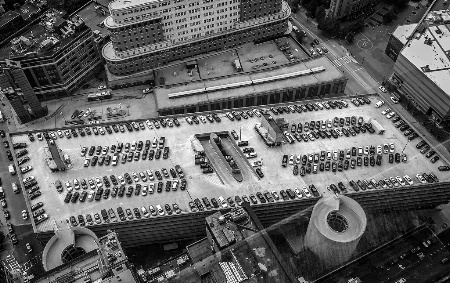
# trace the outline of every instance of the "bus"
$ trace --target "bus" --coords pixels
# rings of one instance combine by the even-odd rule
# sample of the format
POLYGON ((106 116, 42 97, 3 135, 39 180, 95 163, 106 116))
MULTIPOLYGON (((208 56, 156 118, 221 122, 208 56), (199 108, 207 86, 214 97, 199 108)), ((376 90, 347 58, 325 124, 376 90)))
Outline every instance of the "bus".
POLYGON ((112 96, 110 92, 102 92, 100 93, 88 94, 87 100, 90 101, 95 101, 107 99, 110 99, 112 96))

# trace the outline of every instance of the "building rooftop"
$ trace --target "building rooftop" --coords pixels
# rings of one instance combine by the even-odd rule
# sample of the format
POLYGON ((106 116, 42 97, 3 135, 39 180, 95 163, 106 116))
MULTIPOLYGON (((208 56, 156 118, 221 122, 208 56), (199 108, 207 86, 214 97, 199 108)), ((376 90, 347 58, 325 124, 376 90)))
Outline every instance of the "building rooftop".
POLYGON ((417 23, 417 28, 413 25, 399 26, 393 34, 403 42, 405 46, 400 53, 419 69, 432 81, 450 96, 450 86, 447 82, 449 74, 450 64, 449 52, 450 50, 450 11, 443 8, 444 2, 439 0, 430 9, 428 13, 424 15, 421 22, 417 23))
POLYGON ((72 42, 74 37, 80 32, 84 31, 88 28, 80 17, 74 16, 68 22, 62 18, 64 16, 64 12, 50 9, 41 18, 40 23, 29 27, 19 36, 11 40, 11 43, 0 49, 0 60, 11 59, 16 59, 27 56, 30 58, 35 55, 44 56, 50 56, 59 50, 62 49, 72 42))
POLYGON ((123 251, 115 233, 110 232, 105 236, 101 238, 97 238, 93 232, 86 228, 80 227, 58 227, 53 238, 47 243, 42 256, 43 265, 47 264, 43 261, 51 261, 55 264, 51 266, 45 266, 47 271, 34 278, 31 282, 58 282, 64 278, 70 278, 71 282, 78 283, 87 282, 84 278, 89 278, 91 282, 118 282, 120 281, 129 283, 136 282, 130 269, 126 268, 127 262, 127 258, 123 251), (58 260, 61 256, 54 251, 63 252, 66 256, 66 260, 62 261, 58 260), (111 268, 121 264, 125 268, 115 269, 113 277, 112 275, 111 268), (83 244, 79 243, 86 242, 83 244))
POLYGON ((225 214, 219 211, 207 217, 206 218, 206 224, 215 243, 219 249, 225 248, 237 242, 239 242, 252 235, 258 231, 256 225, 251 221, 250 217, 244 208, 236 208, 225 214))
MULTIPOLYGON (((213 80, 198 80, 191 83, 154 88, 155 97, 159 109, 174 108, 206 102, 261 93, 316 84, 327 82, 343 78, 345 76, 325 57, 320 57, 306 62, 293 63, 285 65, 280 68, 264 69, 259 72, 251 73, 236 73, 221 77, 218 77, 213 80), (239 92, 234 89, 228 89, 206 92, 200 94, 184 96, 170 99, 168 95, 184 91, 200 89, 208 87, 219 86, 235 83, 248 81, 280 75, 284 75, 317 67, 324 67, 325 71, 309 75, 287 78, 265 83, 244 86, 238 88, 239 92)), ((164 73, 162 69, 163 76, 169 76, 169 72, 164 73)))
POLYGON ((149 3, 154 2, 158 2, 155 0, 132 0, 134 1, 128 0, 117 0, 110 2, 109 7, 112 10, 116 10, 125 9, 138 6, 149 3))
POLYGON ((109 16, 109 11, 107 7, 108 3, 104 3, 99 1, 94 2, 92 1, 87 5, 80 10, 75 13, 80 16, 88 27, 93 31, 97 30, 101 32, 104 37, 109 33, 105 26, 101 23, 109 16))
MULTIPOLYGON (((99 213, 102 208, 107 209, 121 207, 125 209, 160 204, 177 203, 184 214, 190 212, 188 202, 205 197, 212 198, 248 195, 267 190, 278 191, 296 187, 306 187, 313 183, 321 193, 327 194, 326 186, 343 180, 376 179, 408 175, 412 177, 417 173, 434 172, 440 180, 447 180, 448 176, 444 172, 436 171, 436 166, 444 165, 442 160, 433 165, 422 154, 417 154, 416 143, 407 143, 407 138, 402 135, 398 135, 398 131, 394 126, 373 104, 357 107, 350 103, 344 115, 362 117, 366 120, 374 117, 387 131, 384 135, 360 134, 352 138, 322 139, 318 142, 298 143, 275 148, 268 148, 254 129, 254 125, 261 122, 261 118, 255 117, 232 122, 221 112, 216 112, 222 119, 221 123, 201 123, 197 125, 189 125, 183 117, 179 117, 180 127, 169 127, 156 129, 73 138, 59 138, 55 141, 64 154, 69 154, 72 164, 71 169, 64 172, 50 173, 45 163, 43 148, 48 145, 43 141, 30 142, 25 134, 12 135, 12 142, 27 142, 30 160, 28 164, 33 166, 33 170, 21 177, 35 176, 42 193, 40 197, 30 201, 30 205, 42 202, 49 219, 35 226, 38 232, 54 230, 53 220, 65 222, 71 216, 99 213), (60 194, 56 192, 54 182, 59 179, 62 183, 69 181, 72 185, 74 179, 90 179, 101 176, 122 175, 126 173, 173 168, 176 164, 180 164, 187 178, 187 190, 181 190, 128 197, 111 197, 97 201, 90 201, 71 203, 63 203, 67 190, 60 194), (410 162, 398 164, 393 167, 384 159, 381 167, 367 167, 335 173, 322 172, 301 178, 292 174, 292 169, 281 167, 282 154, 302 154, 362 146, 369 144, 379 145, 392 142, 398 150, 404 148, 410 162), (203 174, 201 169, 194 162, 195 153, 192 146, 194 135, 233 130, 242 131, 242 140, 247 140, 257 154, 257 158, 247 160, 251 164, 255 161, 262 161, 262 170, 265 176, 261 180, 244 157, 235 158, 244 175, 244 181, 238 182, 222 167, 214 160, 217 170, 210 174, 203 174), (166 144, 170 149, 169 158, 149 161, 135 161, 124 164, 120 163, 114 168, 110 165, 83 167, 85 157, 80 156, 80 147, 101 146, 138 141, 152 140, 162 136, 166 137, 166 144)), ((285 114, 274 116, 284 118, 290 123, 298 123, 343 117, 342 110, 336 109, 293 114, 285 114)), ((209 152, 209 139, 200 143, 209 152)), ((144 184, 158 184, 156 180, 139 183, 144 184)), ((232 139, 221 140, 231 144, 236 142, 232 139)), ((379 97, 369 97, 374 103, 379 97)))
POLYGON ((410 35, 417 26, 418 24, 416 23, 412 23, 414 24, 411 24, 399 26, 396 29, 393 33, 393 37, 394 36, 401 41, 402 44, 406 44, 410 35))

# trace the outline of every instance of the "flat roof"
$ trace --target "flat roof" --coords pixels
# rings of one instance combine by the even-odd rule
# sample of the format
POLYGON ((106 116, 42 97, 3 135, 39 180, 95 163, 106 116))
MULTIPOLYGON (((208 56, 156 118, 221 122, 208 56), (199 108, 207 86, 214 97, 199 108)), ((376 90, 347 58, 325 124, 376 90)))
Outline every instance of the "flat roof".
MULTIPOLYGON (((24 37, 31 41, 35 41, 35 44, 28 47, 29 48, 24 48, 23 52, 19 53, 14 52, 12 48, 11 42, 0 49, 0 60, 11 59, 22 57, 25 57, 27 53, 39 51, 38 55, 43 56, 50 56, 59 50, 64 48, 72 42, 74 38, 87 29, 87 26, 81 27, 80 30, 75 32, 74 36, 64 38, 55 32, 47 32, 43 25, 39 24, 35 24, 30 26, 24 30, 22 34, 17 36, 17 38, 24 37), (59 42, 58 44, 45 51, 40 50, 39 47, 40 43, 50 37, 55 37, 59 42)), ((56 19, 56 21, 63 21, 62 17, 64 14, 64 12, 53 10, 49 10, 46 14, 53 14, 52 18, 56 19)), ((41 20, 45 18, 45 14, 41 18, 41 20)), ((21 45, 25 47, 25 43, 21 45)))
POLYGON ((450 96, 450 86, 447 82, 449 74, 450 66, 449 52, 450 52, 450 10, 443 10, 441 1, 436 1, 439 2, 435 6, 431 7, 429 12, 424 16, 414 34, 410 36, 414 29, 413 25, 402 26, 398 27, 394 33, 405 45, 401 52, 401 54, 420 70, 432 81, 445 92, 450 96))
POLYGON ((21 16, 20 14, 14 11, 8 11, 1 15, 0 20, 0 27, 4 27, 2 26, 8 23, 13 19, 21 16))
POLYGON ((394 36, 401 41, 402 44, 406 44, 408 40, 408 38, 411 34, 414 29, 416 28, 418 24, 416 23, 411 24, 398 26, 392 34, 394 36))
POLYGON ((76 12, 83 19, 85 23, 92 31, 98 30, 103 34, 101 35, 105 35, 110 34, 108 30, 105 26, 101 27, 100 25, 109 15, 109 9, 102 4, 98 5, 100 4, 91 1, 88 5, 84 6, 84 8, 76 12), (102 8, 106 13, 104 16, 97 13, 95 9, 96 5, 102 8))
POLYGON ((155 0, 116 0, 112 2, 110 2, 109 7, 112 10, 117 10, 130 8, 153 2, 158 2, 155 0))
POLYGON ((156 88, 154 90, 156 100, 159 109, 176 108, 188 105, 194 105, 200 103, 250 95, 284 89, 310 85, 318 84, 344 78, 345 76, 326 57, 319 57, 309 61, 286 65, 281 68, 273 69, 265 69, 260 72, 237 74, 228 77, 218 78, 211 80, 196 81, 192 83, 182 84, 156 88), (215 91, 169 99, 168 94, 214 86, 218 86, 281 75, 305 70, 321 66, 325 68, 325 71, 313 74, 274 81, 225 90, 215 91))
MULTIPOLYGON (((138 131, 72 138, 59 138, 55 141, 64 153, 69 155, 73 165, 70 169, 64 172, 51 173, 45 164, 43 147, 47 144, 43 141, 30 142, 26 134, 12 135, 12 142, 27 142, 30 160, 27 165, 33 165, 33 170, 25 174, 20 174, 22 179, 34 175, 43 194, 39 197, 30 201, 31 205, 42 201, 49 220, 37 225, 37 231, 53 231, 53 220, 65 222, 71 216, 99 213, 101 209, 132 208, 160 204, 177 203, 184 214, 190 212, 188 202, 196 198, 213 198, 253 194, 259 191, 270 190, 278 191, 289 188, 302 187, 314 184, 322 194, 328 194, 325 186, 345 180, 373 179, 409 175, 418 183, 414 177, 417 173, 434 172, 439 179, 448 180, 448 174, 436 170, 437 166, 444 165, 442 158, 434 165, 423 156, 419 154, 415 146, 417 142, 407 142, 407 138, 399 132, 390 121, 380 113, 382 109, 373 108, 373 104, 357 107, 350 103, 345 110, 345 115, 340 109, 316 111, 304 113, 276 115, 284 118, 290 123, 300 123, 354 115, 366 119, 375 118, 386 130, 385 135, 360 134, 354 137, 341 137, 337 139, 322 139, 305 143, 285 144, 281 147, 268 148, 254 129, 255 124, 260 122, 262 118, 255 117, 232 122, 221 112, 216 112, 222 119, 222 123, 201 123, 197 125, 189 125, 182 116, 178 118, 182 126, 138 131), (84 179, 135 172, 142 172, 148 169, 154 171, 163 168, 174 168, 179 163, 187 177, 187 190, 165 191, 145 196, 117 197, 81 203, 63 203, 66 192, 58 194, 54 185, 56 180, 73 182, 74 179, 84 179), (316 153, 322 150, 331 151, 341 149, 348 149, 354 146, 363 147, 370 144, 378 145, 392 142, 398 152, 406 146, 404 151, 408 157, 408 163, 389 164, 384 154, 382 166, 359 167, 335 173, 325 171, 303 177, 293 175, 291 167, 281 168, 282 154, 294 155, 316 153), (247 161, 242 154, 235 158, 244 176, 244 181, 238 182, 214 159, 210 160, 215 167, 215 172, 211 174, 203 174, 199 166, 194 164, 194 153, 191 142, 196 134, 233 130, 242 133, 242 140, 247 140, 258 156, 247 161), (138 141, 152 140, 162 136, 166 137, 166 146, 170 148, 169 159, 137 161, 120 163, 115 167, 110 165, 83 167, 85 158, 80 155, 81 147, 101 146, 138 141), (262 170, 265 176, 260 180, 251 165, 255 161, 263 161, 262 170)), ((208 140, 201 142, 207 154, 214 154, 208 140)), ((222 139, 223 143, 237 148, 233 140, 222 139)), ((146 181, 139 184, 156 184, 158 181, 146 181)), ((173 178, 163 178, 164 185, 173 178)), ((374 103, 379 97, 369 97, 374 103)))

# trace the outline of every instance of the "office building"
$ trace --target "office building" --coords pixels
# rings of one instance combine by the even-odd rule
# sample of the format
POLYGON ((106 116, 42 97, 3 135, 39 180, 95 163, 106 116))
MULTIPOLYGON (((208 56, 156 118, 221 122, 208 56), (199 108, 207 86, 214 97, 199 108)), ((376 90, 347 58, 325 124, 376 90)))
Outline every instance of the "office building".
POLYGON ((411 31, 407 30, 405 35, 409 38, 397 58, 390 81, 397 89, 398 94, 405 99, 416 108, 427 115, 438 124, 449 124, 450 120, 450 86, 448 82, 450 63, 448 52, 450 48, 450 35, 448 27, 448 23, 450 23, 450 13, 446 10, 432 11, 424 17, 423 21, 419 23, 417 28, 411 31))
POLYGON ((184 1, 174 0, 155 1, 147 0, 130 1, 124 0, 117 0, 109 4, 110 15, 104 22, 110 33, 111 41, 104 46, 102 51, 107 65, 109 79, 116 76, 129 76, 147 70, 164 66, 172 61, 181 59, 212 51, 219 51, 234 47, 247 42, 258 42, 278 36, 286 32, 290 10, 286 2, 279 0, 259 0, 251 1, 223 0, 205 0, 201 1, 193 0, 184 1))
POLYGON ((385 52, 393 61, 396 61, 398 56, 400 52, 408 41, 408 40, 412 33, 416 28, 418 24, 408 24, 410 25, 406 25, 398 26, 396 29, 391 35, 389 39, 388 43, 386 47, 385 52))
POLYGON ((30 283, 59 282, 100 282, 106 283, 125 282, 130 283, 139 282, 138 276, 135 272, 123 250, 115 232, 109 231, 105 236, 98 238, 93 232, 86 228, 82 227, 70 227, 58 228, 55 230, 55 234, 45 246, 42 256, 42 264, 45 272, 31 279, 30 283))
POLYGON ((374 3, 374 0, 331 0, 327 15, 328 16, 335 18, 343 18, 351 15, 360 12, 370 4, 374 3))
POLYGON ((50 9, 41 18, 39 24, 32 25, 19 36, 12 39, 10 44, 0 50, 0 63, 4 71, 2 77, 9 76, 9 79, 0 79, 2 88, 21 89, 25 94, 25 90, 30 93, 26 100, 33 94, 37 100, 42 101, 68 96, 84 84, 86 79, 94 74, 102 67, 95 41, 95 36, 91 29, 85 25, 83 19, 76 14, 65 20, 62 12, 50 9))

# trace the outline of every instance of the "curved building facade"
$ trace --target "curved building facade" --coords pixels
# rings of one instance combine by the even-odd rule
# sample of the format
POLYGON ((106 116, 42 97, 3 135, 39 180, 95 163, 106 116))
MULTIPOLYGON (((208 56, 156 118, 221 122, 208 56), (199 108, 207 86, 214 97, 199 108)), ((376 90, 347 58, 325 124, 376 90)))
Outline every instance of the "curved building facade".
POLYGON ((327 267, 331 267, 339 265, 343 263, 349 259, 355 250, 361 237, 366 229, 367 221, 366 215, 362 207, 354 200, 346 196, 341 195, 337 197, 329 197, 320 199, 314 207, 305 238, 305 246, 315 253, 327 267))
POLYGON ((283 34, 288 29, 288 18, 290 14, 290 9, 287 3, 281 0, 165 0, 161 1, 147 0, 117 0, 109 4, 110 15, 104 22, 110 33, 111 41, 104 46, 102 52, 109 70, 113 75, 125 76, 162 66, 172 61, 211 51, 223 50, 248 42, 259 41, 283 34))
POLYGON ((64 264, 74 259, 99 248, 99 241, 95 233, 88 229, 83 227, 69 227, 71 228, 60 229, 56 230, 54 235, 46 245, 42 254, 42 263, 45 270, 48 271, 64 264))

